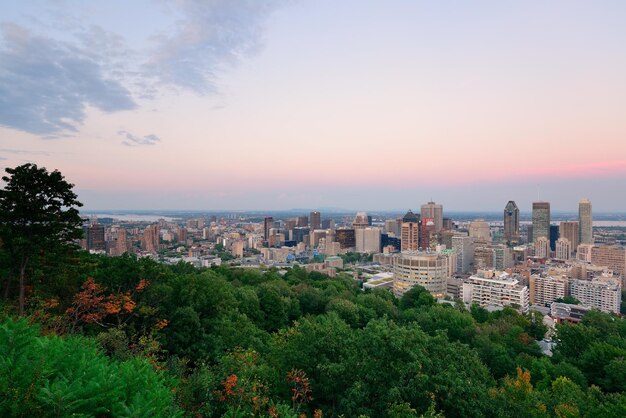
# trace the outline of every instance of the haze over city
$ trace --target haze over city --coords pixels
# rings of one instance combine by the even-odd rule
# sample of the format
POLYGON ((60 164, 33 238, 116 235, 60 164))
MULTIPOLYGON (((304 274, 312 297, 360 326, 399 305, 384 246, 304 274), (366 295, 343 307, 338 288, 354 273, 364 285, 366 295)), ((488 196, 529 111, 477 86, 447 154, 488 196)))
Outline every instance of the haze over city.
POLYGON ((626 26, 624 22, 626 3, 618 1, 433 2, 293 1, 157 1, 57 2, 36 1, 0 3, 0 169, 30 162, 61 171, 72 184, 86 209, 249 209, 332 208, 372 210, 415 208, 428 200, 442 202, 449 211, 471 210, 500 211, 508 200, 515 200, 522 211, 530 211, 533 200, 549 200, 554 210, 576 212, 579 199, 588 196, 597 212, 624 212, 626 200, 622 185, 626 179, 626 26))

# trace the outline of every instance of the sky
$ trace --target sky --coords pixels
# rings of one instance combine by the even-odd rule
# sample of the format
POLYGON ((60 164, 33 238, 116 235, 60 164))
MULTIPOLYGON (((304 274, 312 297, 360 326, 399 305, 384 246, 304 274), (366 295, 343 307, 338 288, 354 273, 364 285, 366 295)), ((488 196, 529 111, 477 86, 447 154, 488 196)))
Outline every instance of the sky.
POLYGON ((414 209, 432 199, 448 210, 502 211, 508 200, 515 200, 522 211, 530 211, 533 200, 551 201, 553 210, 576 211, 579 198, 588 197, 598 212, 626 212, 626 1, 486 1, 250 0, 16 1, 0 0, 0 169, 31 162, 65 174, 87 209, 164 209, 193 210, 327 208, 363 210, 414 209))

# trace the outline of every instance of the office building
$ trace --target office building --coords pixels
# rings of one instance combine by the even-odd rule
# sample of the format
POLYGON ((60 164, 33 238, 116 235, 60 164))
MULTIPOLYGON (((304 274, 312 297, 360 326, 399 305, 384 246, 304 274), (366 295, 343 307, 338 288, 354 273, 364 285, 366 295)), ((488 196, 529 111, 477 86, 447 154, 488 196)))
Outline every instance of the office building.
POLYGON ((160 228, 158 224, 152 224, 144 229, 143 237, 142 242, 142 247, 146 252, 156 253, 160 248, 160 228))
POLYGON ((529 308, 529 291, 527 286, 520 285, 518 280, 503 272, 486 271, 482 270, 475 275, 469 277, 463 284, 463 301, 468 304, 476 304, 482 307, 489 308, 498 308, 511 307, 524 314, 528 312, 529 308))
POLYGON ((363 253, 376 254, 380 252, 380 229, 376 228, 366 227, 368 228, 360 228, 354 230, 354 236, 355 242, 356 252, 363 253))
POLYGON ((379 228, 371 227, 364 228, 354 229, 355 235, 355 242, 356 252, 373 254, 381 252, 381 232, 379 228))
POLYGON ((571 246, 572 254, 576 250, 579 244, 579 223, 574 221, 565 221, 560 223, 559 232, 560 238, 566 238, 570 242, 571 246))
POLYGON ((85 240, 86 238, 86 249, 92 251, 104 251, 106 247, 105 240, 105 225, 95 223, 86 227, 84 230, 85 240))
POLYGON ((342 249, 352 249, 356 247, 355 230, 351 228, 338 228, 335 233, 335 241, 339 242, 342 249))
POLYGON ((549 228, 550 234, 549 239, 550 247, 551 251, 555 251, 556 245, 556 241, 558 240, 559 236, 559 226, 555 225, 550 225, 549 228))
POLYGON ((321 227, 321 216, 320 212, 316 211, 311 211, 313 212, 310 212, 309 220, 309 224, 311 231, 322 228, 321 227))
POLYGON ((474 261, 474 239, 468 236, 452 236, 452 247, 457 255, 456 273, 467 273, 471 272, 474 261))
POLYGON ((593 228, 592 207, 591 203, 588 199, 584 198, 579 201, 579 242, 582 244, 594 244, 593 235, 593 228))
POLYGON ((480 270, 484 270, 493 269, 494 265, 493 264, 494 261, 493 256, 493 249, 492 245, 488 242, 484 241, 474 241, 473 270, 475 271, 480 270))
POLYGON ((603 266, 608 268, 614 272, 620 275, 623 281, 626 279, 626 249, 620 246, 604 245, 591 246, 591 263, 597 266, 603 266))
POLYGON ((501 271, 513 267, 513 249, 505 244, 493 246, 492 252, 493 256, 493 268, 501 271))
POLYGON ((534 253, 535 257, 540 258, 550 258, 550 247, 548 237, 542 236, 535 240, 534 245, 534 253))
POLYGON ((275 227, 274 226, 274 222, 273 217, 269 216, 264 218, 264 240, 268 242, 270 235, 270 230, 275 227))
POLYGON ((420 223, 419 240, 419 247, 423 250, 427 250, 432 248, 431 239, 436 235, 435 228, 434 220, 431 218, 422 218, 420 223))
POLYGON ((514 244, 519 242, 520 231, 519 224, 519 209, 514 201, 509 201, 506 206, 504 210, 504 240, 509 244, 514 244))
POLYGON ((369 227, 369 218, 366 212, 358 212, 355 217, 353 221, 353 229, 357 230, 358 229, 363 229, 369 227))
POLYGON ((393 266, 394 278, 393 291, 396 296, 400 297, 417 284, 427 289, 434 297, 443 298, 447 290, 448 269, 449 258, 441 254, 426 252, 412 252, 393 254, 393 266))
POLYGON ((537 238, 544 237, 548 239, 550 238, 550 202, 534 202, 532 206, 532 224, 533 228, 531 242, 535 242, 537 238))
POLYGON ((308 227, 308 218, 305 214, 304 216, 298 216, 297 219, 297 227, 308 227))
POLYGON ((443 228, 443 206, 434 202, 429 202, 426 204, 421 205, 421 219, 432 219, 434 224, 434 232, 440 232, 443 228))
POLYGON ((401 251, 417 251, 419 247, 419 220, 417 216, 410 210, 405 214, 402 220, 401 231, 401 251))
POLYGON ((477 241, 484 241, 489 242, 491 241, 490 228, 489 223, 483 220, 477 220, 470 222, 469 229, 469 236, 473 238, 477 241))
POLYGON ((572 248, 570 241, 566 238, 559 238, 556 243, 556 253, 555 258, 561 260, 568 260, 571 258, 572 248))

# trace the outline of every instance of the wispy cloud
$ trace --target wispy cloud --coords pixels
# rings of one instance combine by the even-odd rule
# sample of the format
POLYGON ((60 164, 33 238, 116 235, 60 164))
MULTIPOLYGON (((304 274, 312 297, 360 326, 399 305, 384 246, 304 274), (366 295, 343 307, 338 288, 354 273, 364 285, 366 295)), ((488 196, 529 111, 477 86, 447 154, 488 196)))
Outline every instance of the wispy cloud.
POLYGON ((117 133, 124 137, 122 144, 129 146, 154 145, 162 140, 157 135, 151 134, 144 136, 138 136, 131 133, 127 131, 122 130, 117 133))
MULTIPOLYGON (((49 140, 66 137, 77 131, 85 119, 88 105, 106 112, 129 110, 138 107, 136 100, 151 100, 173 89, 187 89, 201 95, 217 93, 219 75, 259 49, 262 43, 263 24, 270 13, 286 0, 162 0, 175 29, 169 32, 145 34, 147 43, 132 50, 126 38, 79 18, 66 5, 60 4, 45 12, 51 17, 47 20, 36 17, 28 21, 29 28, 13 23, 0 23, 0 125, 28 132, 49 140)), ((141 144, 151 144, 159 140, 143 137, 141 144)))
POLYGON ((0 152, 5 153, 21 155, 40 155, 49 156, 50 154, 49 152, 45 151, 38 151, 19 149, 8 149, 4 148, 6 149, 0 149, 0 152))
POLYGON ((45 37, 33 35, 28 29, 14 24, 1 24, 0 29, 4 47, 0 51, 0 124, 9 127, 40 135, 51 135, 66 131, 76 131, 78 126, 84 121, 86 105, 90 105, 106 112, 134 109, 136 105, 129 92, 120 82, 108 77, 102 63, 95 59, 94 54, 75 45, 45 37))
POLYGON ((161 34, 154 37, 156 45, 150 58, 146 64, 147 72, 162 83, 190 89, 200 94, 214 93, 218 90, 217 85, 218 72, 236 64, 244 57, 256 52, 261 44, 263 23, 269 14, 282 2, 278 1, 243 0, 176 0, 171 2, 173 10, 181 16, 174 34, 161 34))

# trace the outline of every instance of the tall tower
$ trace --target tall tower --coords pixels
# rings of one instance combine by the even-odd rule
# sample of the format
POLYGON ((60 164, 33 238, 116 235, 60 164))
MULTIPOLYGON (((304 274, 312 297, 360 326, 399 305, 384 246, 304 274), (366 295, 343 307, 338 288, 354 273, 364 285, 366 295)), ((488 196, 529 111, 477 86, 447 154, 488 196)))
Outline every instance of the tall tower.
POLYGON ((434 202, 428 202, 427 204, 421 205, 421 219, 432 219, 434 224, 434 232, 440 232, 443 228, 443 206, 434 202))
POLYGON ((419 220, 417 216, 410 209, 405 215, 402 220, 401 229, 401 251, 417 251, 419 247, 419 220))
POLYGON ((264 240, 266 241, 268 240, 270 235, 270 231, 274 226, 274 222, 273 217, 269 216, 264 218, 264 240))
POLYGON ((309 218, 310 230, 313 231, 316 229, 320 229, 321 227, 321 216, 320 212, 316 211, 312 211, 309 218))
POLYGON ((531 242, 535 242, 538 238, 543 237, 550 239, 550 202, 533 202, 532 211, 532 219, 533 233, 531 242))
POLYGON ((355 217, 353 223, 353 229, 364 229, 368 227, 369 226, 369 222, 367 213, 363 212, 358 212, 355 217))
POLYGON ((514 201, 509 201, 506 206, 504 210, 504 238, 507 243, 513 243, 519 241, 519 209, 514 201))
POLYGON ((582 244, 593 244, 592 213, 592 207, 591 202, 586 198, 582 198, 579 203, 579 242, 582 244))

